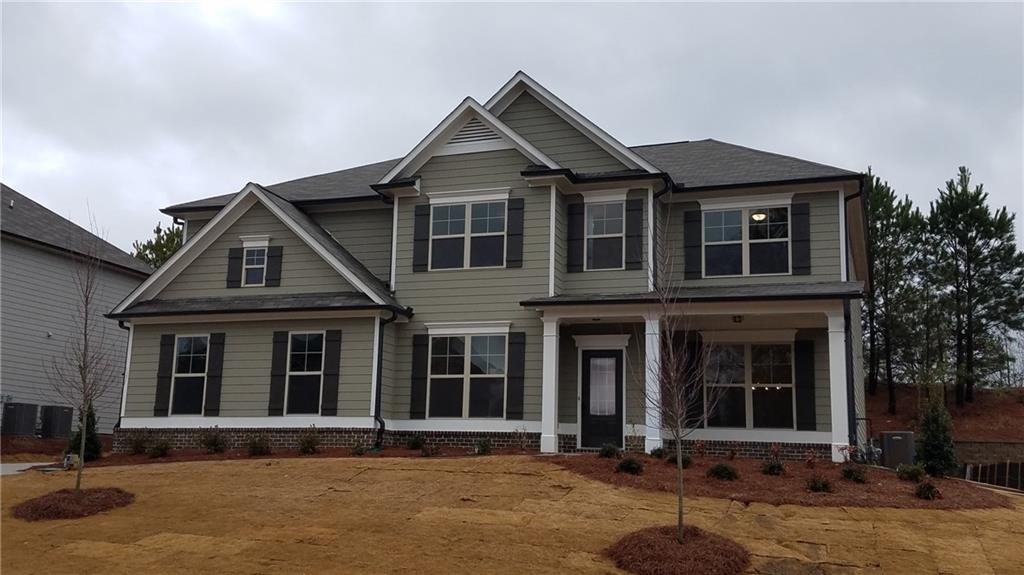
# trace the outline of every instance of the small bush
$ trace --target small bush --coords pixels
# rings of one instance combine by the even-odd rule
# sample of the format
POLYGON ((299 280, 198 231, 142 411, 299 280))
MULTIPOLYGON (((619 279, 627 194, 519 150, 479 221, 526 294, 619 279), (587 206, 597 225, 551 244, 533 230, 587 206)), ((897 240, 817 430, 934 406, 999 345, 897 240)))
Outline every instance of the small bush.
MULTIPOLYGON (((692 457, 686 453, 680 455, 681 460, 683 469, 686 469, 690 467, 692 463, 692 457)), ((666 464, 669 464, 675 466, 677 463, 676 453, 672 452, 667 455, 665 460, 666 464)))
POLYGON ((906 481, 921 482, 926 476, 926 472, 924 467, 919 464, 901 464, 897 466, 896 473, 899 479, 906 481))
POLYGON ((201 431, 199 441, 202 448, 208 453, 223 453, 226 448, 226 442, 222 434, 216 426, 201 431))
POLYGON ((806 484, 809 491, 814 492, 820 492, 829 493, 833 492, 833 488, 831 482, 826 478, 818 474, 816 474, 808 479, 806 484))
POLYGON ((620 451, 618 447, 610 443, 602 445, 598 454, 602 458, 619 458, 620 451))
POLYGON ((492 449, 492 444, 489 438, 483 438, 476 441, 474 445, 474 453, 477 455, 487 455, 491 453, 492 449))
POLYGON ((857 483, 866 483, 866 478, 864 469, 862 467, 855 465, 846 465, 841 469, 841 474, 844 479, 857 483))
POLYGON ((699 458, 703 458, 706 452, 706 445, 704 441, 697 441, 694 445, 694 454, 699 458))
POLYGON ((626 473, 634 475, 638 475, 643 472, 644 466, 642 462, 632 457, 627 457, 618 462, 616 469, 617 472, 626 473))
POLYGON ((650 455, 658 459, 664 459, 668 453, 666 449, 662 447, 657 447, 651 450, 650 455))
POLYGON ((739 479, 739 474, 735 468, 727 464, 721 464, 721 463, 712 466, 707 470, 707 477, 720 480, 733 481, 739 479))
MULTIPOLYGON (((102 443, 97 433, 97 419, 95 413, 91 404, 88 407, 85 420, 85 430, 86 436, 84 456, 87 463, 101 458, 102 454, 102 443)), ((80 455, 82 432, 82 420, 79 416, 79 426, 75 433, 71 436, 66 453, 70 453, 76 455, 80 455)))
POLYGON ((928 404, 922 417, 920 425, 920 432, 917 437, 916 451, 918 460, 923 466, 926 472, 933 477, 941 477, 956 470, 957 464, 951 430, 951 421, 948 413, 941 401, 931 400, 928 404))
POLYGON ((730 461, 736 460, 735 459, 737 455, 737 451, 734 449, 730 449, 727 454, 727 459, 730 461))
POLYGON ((251 456, 263 456, 270 455, 271 453, 270 439, 265 433, 259 433, 250 437, 248 444, 248 454, 251 456))
POLYGON ((764 475, 780 476, 783 475, 785 470, 783 464, 778 461, 770 461, 772 460, 763 462, 761 470, 764 475))
POLYGON ((352 450, 353 455, 357 456, 361 456, 365 454, 366 450, 367 449, 363 446, 359 445, 355 447, 352 450))
POLYGON ((416 435, 409 438, 406 443, 407 448, 411 450, 422 450, 426 444, 423 435, 416 435))
POLYGON ((804 459, 805 467, 809 469, 815 468, 817 457, 815 453, 811 450, 807 450, 804 455, 804 459))
POLYGON ((938 488, 934 484, 929 481, 922 481, 916 486, 915 493, 916 497, 926 500, 933 500, 941 498, 941 494, 938 488))
POLYGON ((132 455, 140 455, 145 454, 151 440, 148 430, 130 432, 127 439, 129 450, 132 455))
POLYGON ((151 441, 146 451, 147 455, 152 458, 159 458, 166 457, 169 453, 171 448, 167 440, 163 439, 155 439, 157 440, 151 441))
POLYGON ((311 455, 317 453, 319 449, 320 441, 319 434, 315 426, 311 425, 308 429, 303 430, 298 437, 298 448, 300 453, 304 455, 311 455))
POLYGON ((440 454, 440 449, 437 445, 424 444, 421 448, 421 455, 424 457, 432 457, 436 456, 440 454))

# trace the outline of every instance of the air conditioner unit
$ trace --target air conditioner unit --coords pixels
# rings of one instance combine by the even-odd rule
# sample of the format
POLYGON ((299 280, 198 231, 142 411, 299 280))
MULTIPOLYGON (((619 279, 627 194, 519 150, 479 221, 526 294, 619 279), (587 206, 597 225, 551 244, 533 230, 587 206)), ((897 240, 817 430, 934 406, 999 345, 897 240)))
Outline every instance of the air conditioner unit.
POLYGON ((882 452, 882 465, 894 469, 901 464, 913 464, 915 460, 915 445, 914 432, 884 432, 880 433, 880 440, 882 452))
POLYGON ((71 436, 73 408, 61 406, 46 405, 41 407, 41 438, 66 438, 71 436))
POLYGON ((4 436, 34 436, 36 427, 38 408, 37 404, 19 403, 5 403, 3 407, 3 420, 0 430, 4 436))

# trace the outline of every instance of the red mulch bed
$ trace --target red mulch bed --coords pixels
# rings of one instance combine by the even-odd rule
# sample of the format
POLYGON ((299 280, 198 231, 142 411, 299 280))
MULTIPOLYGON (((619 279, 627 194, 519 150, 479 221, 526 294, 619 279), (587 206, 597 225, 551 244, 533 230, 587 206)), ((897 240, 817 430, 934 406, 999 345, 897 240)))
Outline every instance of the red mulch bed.
MULTIPOLYGON (((728 461, 709 458, 694 458, 691 467, 684 471, 684 491, 686 495, 729 499, 744 503, 758 502, 776 505, 876 507, 939 509, 961 509, 1003 507, 1012 508, 1013 502, 1003 495, 956 479, 930 479, 942 493, 942 499, 923 500, 914 495, 916 483, 899 480, 892 470, 865 466, 866 483, 858 484, 841 477, 841 465, 819 460, 811 470, 801 461, 784 462, 786 472, 781 476, 764 475, 761 471, 762 461, 747 459, 728 461), (707 468, 717 463, 729 463, 739 472, 739 479, 731 482, 706 477, 707 468), (831 481, 834 492, 818 493, 807 490, 806 481, 817 473, 831 481)), ((587 477, 615 485, 675 493, 676 466, 648 455, 633 456, 645 464, 644 473, 637 475, 616 472, 617 460, 586 453, 541 458, 587 477)))
POLYGON ((134 495, 119 488, 90 488, 77 491, 70 489, 62 489, 23 502, 14 507, 12 516, 27 521, 82 518, 115 508, 126 506, 134 501, 134 495))
MULTIPOLYGON (((1001 390, 979 389, 975 393, 975 401, 960 408, 956 407, 950 389, 948 406, 952 420, 952 432, 955 441, 998 441, 1017 442, 1024 441, 1024 396, 1024 389, 1001 390)), ((871 423, 871 429, 874 434, 883 431, 913 431, 917 429, 917 414, 920 401, 918 388, 900 386, 896 388, 897 412, 894 416, 888 413, 888 391, 881 385, 874 396, 867 395, 867 410, 871 423)))
POLYGON ((639 575, 736 575, 744 572, 750 564, 749 552, 739 544, 715 534, 707 532, 693 526, 684 526, 684 542, 680 544, 676 539, 676 526, 664 526, 647 528, 627 535, 605 551, 606 555, 613 560, 620 569, 639 575))

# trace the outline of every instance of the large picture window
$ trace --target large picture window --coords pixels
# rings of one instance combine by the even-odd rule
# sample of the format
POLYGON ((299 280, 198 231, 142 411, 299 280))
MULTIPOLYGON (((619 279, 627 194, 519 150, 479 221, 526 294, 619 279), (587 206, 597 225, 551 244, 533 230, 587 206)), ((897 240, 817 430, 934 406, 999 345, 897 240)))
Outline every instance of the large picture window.
POLYGON ((207 335, 199 336, 177 336, 175 346, 175 363, 171 394, 172 399, 170 415, 202 415, 204 404, 209 339, 207 335))
POLYGON ((585 209, 585 270, 624 269, 624 246, 625 242, 624 225, 624 202, 610 202, 608 203, 587 203, 585 209))
POLYGON ((435 270, 492 267, 503 267, 505 261, 506 201, 460 204, 444 204, 431 206, 431 227, 430 268, 435 270))
POLYGON ((704 277, 779 274, 790 274, 789 207, 784 207, 758 208, 707 211, 703 213, 704 267, 704 277))
POLYGON ((320 410, 324 354, 324 332, 293 332, 289 334, 288 368, 285 410, 285 414, 318 414, 320 410))
POLYGON ((471 335, 459 336, 432 337, 430 344, 430 373, 428 391, 428 417, 504 418, 507 337, 503 335, 471 335))
POLYGON ((705 374, 705 402, 708 427, 753 428, 771 428, 794 429, 795 409, 793 386, 793 353, 791 344, 746 344, 716 346, 711 351, 705 374))

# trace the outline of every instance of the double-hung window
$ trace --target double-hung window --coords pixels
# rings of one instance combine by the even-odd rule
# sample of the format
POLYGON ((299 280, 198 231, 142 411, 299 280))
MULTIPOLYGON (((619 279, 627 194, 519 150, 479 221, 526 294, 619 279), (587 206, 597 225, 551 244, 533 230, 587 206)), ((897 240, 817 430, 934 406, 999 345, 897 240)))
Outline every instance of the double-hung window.
POLYGON ((267 247, 248 247, 244 249, 242 283, 243 287, 261 286, 265 285, 265 279, 267 247))
POLYGON ((505 397, 507 336, 503 335, 473 335, 432 337, 430 343, 430 373, 428 391, 428 417, 504 418, 505 397))
POLYGON ((172 399, 170 415, 202 415, 204 404, 209 338, 206 334, 199 336, 177 336, 175 346, 175 362, 171 394, 172 399))
POLYGON ((703 215, 703 239, 704 277, 779 274, 791 273, 790 260, 789 207, 770 207, 705 211, 703 215))
POLYGON ((431 206, 431 231, 430 268, 436 270, 493 267, 503 267, 505 262, 506 201, 458 204, 443 204, 431 206))
POLYGON ((324 352, 324 331, 316 332, 293 332, 289 334, 288 366, 285 414, 319 414, 322 388, 324 352))
POLYGON ((793 353, 791 344, 741 344, 716 346, 711 351, 705 374, 705 399, 708 427, 753 428, 772 428, 793 429, 795 420, 795 405, 793 383, 793 353))
POLYGON ((624 202, 604 202, 600 203, 587 203, 585 209, 585 270, 624 269, 624 262, 623 258, 625 245, 624 222, 624 202))

